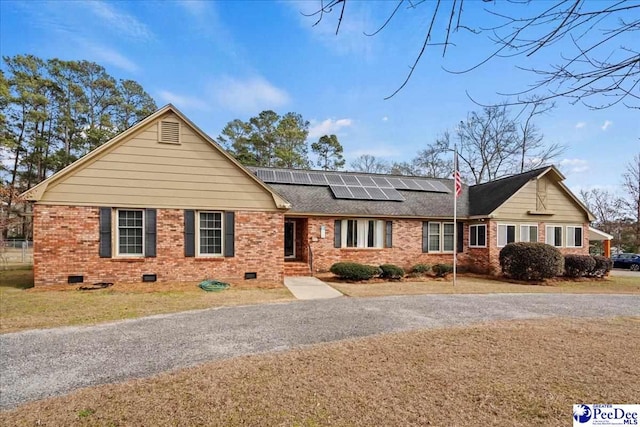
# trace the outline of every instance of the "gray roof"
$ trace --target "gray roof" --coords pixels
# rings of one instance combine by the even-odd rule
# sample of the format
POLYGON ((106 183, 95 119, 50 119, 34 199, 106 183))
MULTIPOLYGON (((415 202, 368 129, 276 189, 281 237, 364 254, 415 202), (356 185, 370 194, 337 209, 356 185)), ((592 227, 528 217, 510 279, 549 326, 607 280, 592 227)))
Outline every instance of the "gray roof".
POLYGON ((549 165, 544 167, 481 184, 471 186, 469 190, 470 208, 468 213, 472 216, 477 216, 488 215, 494 211, 504 203, 514 194, 528 182, 536 178, 551 167, 549 165))
MULTIPOLYGON (((453 218, 453 180, 428 178, 432 180, 442 182, 450 191, 449 193, 405 190, 398 190, 405 199, 404 201, 336 199, 328 185, 305 185, 299 184, 265 183, 293 205, 289 213, 340 215, 352 215, 394 217, 453 218)), ((458 216, 463 218, 468 216, 468 187, 465 185, 457 204, 458 216)), ((410 178, 405 176, 357 173, 360 176, 375 176, 410 178)), ((317 171, 326 174, 351 174, 348 172, 317 171)), ((255 173, 258 168, 249 168, 255 173)), ((414 177, 423 180, 426 177, 414 177)))

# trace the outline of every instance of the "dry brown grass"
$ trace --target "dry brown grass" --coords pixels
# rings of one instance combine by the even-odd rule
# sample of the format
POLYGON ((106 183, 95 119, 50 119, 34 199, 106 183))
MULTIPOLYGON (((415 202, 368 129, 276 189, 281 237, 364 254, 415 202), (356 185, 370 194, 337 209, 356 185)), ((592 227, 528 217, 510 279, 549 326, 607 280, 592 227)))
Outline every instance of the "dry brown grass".
POLYGON ((77 290, 78 286, 63 285, 45 288, 30 288, 33 284, 33 275, 30 269, 0 271, 0 333, 4 333, 33 328, 48 328, 69 325, 91 324, 150 315, 221 306, 240 305, 293 300, 291 293, 282 284, 262 283, 257 287, 249 287, 240 283, 233 283, 231 288, 221 292, 205 292, 198 288, 196 283, 137 283, 133 284, 119 283, 110 288, 83 292, 77 290))
POLYGON ((529 293, 601 293, 624 294, 640 294, 640 280, 635 277, 611 277, 601 280, 594 280, 586 279, 569 281, 558 280, 545 285, 530 285, 483 278, 460 276, 454 288, 451 278, 443 279, 424 279, 420 281, 411 281, 411 278, 401 282, 392 282, 376 281, 372 283, 349 283, 336 281, 327 276, 322 276, 321 278, 344 294, 355 297, 369 297, 393 295, 436 294, 529 293))
POLYGON ((337 425, 342 426, 424 425, 447 426, 477 425, 542 426, 571 425, 572 403, 637 403, 640 399, 637 380, 640 374, 640 318, 620 319, 554 319, 497 323, 472 327, 411 332, 318 345, 285 353, 242 357, 130 382, 84 389, 67 396, 27 404, 12 411, 0 413, 0 424, 23 426, 117 426, 130 425, 149 426, 238 425, 303 426, 337 425))

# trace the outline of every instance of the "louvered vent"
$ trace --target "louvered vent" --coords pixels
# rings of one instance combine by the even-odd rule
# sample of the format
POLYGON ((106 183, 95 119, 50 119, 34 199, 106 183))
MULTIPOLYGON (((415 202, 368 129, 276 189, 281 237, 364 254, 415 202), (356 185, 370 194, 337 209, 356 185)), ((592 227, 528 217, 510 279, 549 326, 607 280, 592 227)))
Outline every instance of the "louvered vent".
POLYGON ((176 144, 180 144, 180 122, 164 121, 159 121, 159 142, 164 143, 176 144))

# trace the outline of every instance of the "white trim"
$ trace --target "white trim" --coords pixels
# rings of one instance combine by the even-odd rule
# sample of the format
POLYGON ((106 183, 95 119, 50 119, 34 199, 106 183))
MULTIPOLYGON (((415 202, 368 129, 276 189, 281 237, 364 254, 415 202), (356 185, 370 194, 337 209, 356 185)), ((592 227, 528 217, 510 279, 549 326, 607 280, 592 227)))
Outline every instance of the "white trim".
POLYGON ((563 226, 561 225, 546 225, 545 230, 545 243, 559 248, 564 247, 564 242, 562 241, 560 243, 560 245, 549 243, 549 235, 550 237, 549 229, 554 229, 553 235, 555 241, 555 229, 560 227, 561 231, 560 236, 563 241, 565 237, 564 234, 563 226))
POLYGON ((487 246, 487 224, 483 223, 480 223, 476 224, 470 224, 469 227, 469 240, 468 247, 471 248, 486 248, 487 246), (484 227, 484 245, 479 245, 477 244, 478 238, 478 234, 476 231, 476 244, 474 245, 471 244, 472 228, 478 228, 480 227, 484 227))
POLYGON ((350 218, 341 220, 341 248, 352 249, 360 249, 364 250, 377 249, 384 249, 385 228, 384 227, 385 221, 371 218, 350 218), (355 246, 347 246, 347 241, 348 221, 355 221, 356 237, 355 246), (374 246, 368 246, 369 234, 369 221, 374 221, 373 241, 374 246))
POLYGON ((518 226, 517 224, 507 223, 497 223, 496 226, 496 246, 499 247, 503 247, 512 242, 509 242, 508 241, 508 229, 504 229, 507 234, 505 236, 505 242, 507 242, 503 245, 500 245, 500 226, 511 227, 509 226, 514 227, 514 240, 513 242, 517 242, 517 236, 518 226))
POLYGON ((143 209, 117 208, 119 209, 115 209, 116 215, 115 213, 112 226, 115 227, 115 257, 120 258, 145 258, 145 242, 146 238, 145 225, 145 210, 143 209), (142 213, 142 253, 131 254, 127 253, 123 254, 120 253, 120 234, 119 219, 119 215, 121 211, 128 211, 126 212, 134 211, 142 213))
POLYGON ((219 258, 224 256, 224 233, 225 235, 224 212, 220 211, 200 210, 195 212, 195 235, 196 257, 207 258, 219 258), (221 232, 221 250, 219 254, 213 253, 214 254, 205 253, 201 253, 200 248, 200 213, 216 213, 220 214, 220 218, 221 226, 220 230, 221 232))
POLYGON ((600 230, 596 229, 592 227, 588 227, 589 236, 589 240, 592 241, 612 240, 613 236, 600 230))
POLYGON ((454 253, 456 246, 456 223, 449 221, 427 221, 427 253, 441 253, 450 254, 454 253), (444 250, 444 229, 445 224, 449 225, 453 225, 453 250, 444 250), (430 237, 438 235, 438 250, 431 249, 430 244, 430 237), (438 224, 438 233, 436 234, 431 232, 431 224, 438 224))

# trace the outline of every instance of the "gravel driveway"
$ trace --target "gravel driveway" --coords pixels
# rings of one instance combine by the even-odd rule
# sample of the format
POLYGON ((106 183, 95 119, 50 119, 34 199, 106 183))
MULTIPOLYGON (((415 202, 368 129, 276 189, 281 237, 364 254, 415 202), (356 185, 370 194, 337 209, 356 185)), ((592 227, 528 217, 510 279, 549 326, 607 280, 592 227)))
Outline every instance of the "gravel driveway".
POLYGON ((86 327, 70 327, 22 332, 0 335, 0 408, 6 409, 28 401, 67 393, 78 388, 148 376, 164 371, 186 367, 208 361, 255 353, 284 350, 299 346, 391 332, 469 324, 494 320, 551 317, 600 317, 640 315, 640 295, 494 294, 490 295, 432 295, 371 298, 344 298, 212 309, 156 316, 86 327))

